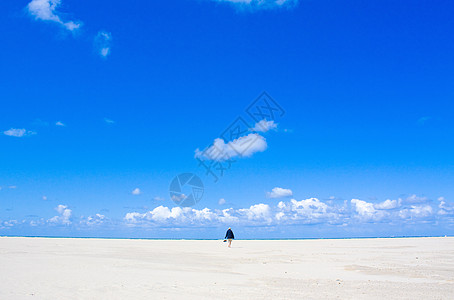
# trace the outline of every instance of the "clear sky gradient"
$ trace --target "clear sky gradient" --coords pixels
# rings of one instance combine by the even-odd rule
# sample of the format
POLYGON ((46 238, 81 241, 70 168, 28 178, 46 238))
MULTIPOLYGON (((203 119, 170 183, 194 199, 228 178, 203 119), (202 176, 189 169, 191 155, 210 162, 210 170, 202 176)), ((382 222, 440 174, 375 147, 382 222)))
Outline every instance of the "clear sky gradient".
POLYGON ((238 238, 282 238, 426 235, 452 235, 454 231, 454 7, 453 1, 319 0, 244 2, 204 0, 146 1, 2 0, 0 6, 0 235, 23 235, 176 238, 222 238, 226 227, 232 226, 238 238), (203 171, 195 157, 196 151, 210 146, 238 116, 247 119, 252 129, 255 123, 244 111, 265 90, 285 111, 284 115, 268 121, 272 126, 268 132, 250 131, 265 142, 246 157, 237 156, 232 165, 217 182, 203 171), (203 198, 191 208, 180 208, 170 199, 169 186, 175 175, 191 171, 202 179, 205 188, 203 198))

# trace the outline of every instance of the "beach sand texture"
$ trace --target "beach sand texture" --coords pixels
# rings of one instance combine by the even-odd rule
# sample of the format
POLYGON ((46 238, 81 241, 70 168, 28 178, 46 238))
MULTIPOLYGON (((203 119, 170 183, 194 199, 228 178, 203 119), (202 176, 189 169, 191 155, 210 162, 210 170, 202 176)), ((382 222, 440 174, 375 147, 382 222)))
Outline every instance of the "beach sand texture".
POLYGON ((454 299, 454 238, 357 239, 343 240, 235 240, 230 250, 223 241, 169 240, 75 239, 0 237, 0 299, 50 299, 54 300, 77 299, 287 299, 454 299))

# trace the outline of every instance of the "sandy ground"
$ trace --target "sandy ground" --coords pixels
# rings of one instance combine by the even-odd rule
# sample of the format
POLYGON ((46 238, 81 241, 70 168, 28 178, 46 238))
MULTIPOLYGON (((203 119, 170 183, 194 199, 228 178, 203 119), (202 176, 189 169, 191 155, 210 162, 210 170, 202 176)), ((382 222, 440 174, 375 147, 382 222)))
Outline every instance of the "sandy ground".
POLYGON ((117 240, 86 239, 7 238, 3 236, 0 240, 0 299, 85 299, 281 299, 454 299, 454 238, 362 239, 348 240, 234 241, 231 250, 221 241, 117 240))

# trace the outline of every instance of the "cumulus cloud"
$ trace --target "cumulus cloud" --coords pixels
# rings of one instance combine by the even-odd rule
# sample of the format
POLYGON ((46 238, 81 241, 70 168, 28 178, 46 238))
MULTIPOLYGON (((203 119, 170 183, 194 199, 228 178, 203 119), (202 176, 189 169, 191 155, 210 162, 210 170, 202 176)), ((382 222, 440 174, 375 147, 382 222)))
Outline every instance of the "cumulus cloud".
POLYGON ((277 129, 278 124, 273 121, 268 121, 264 119, 256 123, 254 127, 250 130, 257 132, 266 132, 273 129, 277 129))
POLYGON ((124 218, 127 224, 132 225, 141 224, 145 224, 148 222, 162 223, 167 222, 171 222, 174 224, 181 224, 202 223, 206 221, 213 221, 217 218, 216 214, 209 209, 205 208, 201 210, 194 209, 187 207, 179 207, 169 208, 161 205, 157 207, 152 210, 145 213, 131 212, 126 214, 124 218))
POLYGON ((63 127, 66 126, 65 124, 60 121, 58 121, 54 124, 57 126, 63 127))
POLYGON ((62 26, 66 29, 70 31, 74 31, 79 28, 83 24, 79 21, 63 21, 59 12, 55 9, 61 4, 61 0, 33 0, 26 6, 29 12, 36 20, 40 20, 57 23, 62 26))
POLYGON ((4 131, 3 134, 8 136, 17 137, 21 137, 28 136, 36 134, 36 132, 27 130, 22 128, 22 129, 11 128, 11 129, 4 131))
POLYGON ((20 223, 16 220, 9 220, 7 221, 0 222, 0 227, 1 229, 5 229, 10 228, 20 223))
POLYGON ((249 9, 271 9, 275 8, 286 7, 290 8, 295 6, 298 2, 298 0, 211 0, 213 1, 232 4, 240 8, 249 9))
POLYGON ((269 223, 272 221, 271 214, 271 210, 269 205, 260 203, 262 204, 259 204, 253 205, 246 209, 239 209, 238 211, 240 215, 242 215, 246 216, 248 220, 260 221, 264 221, 269 223))
POLYGON ((133 195, 140 195, 141 194, 141 190, 139 188, 135 188, 131 193, 133 195))
POLYGON ((80 224, 90 226, 96 226, 101 225, 105 223, 107 219, 106 216, 98 213, 93 216, 89 216, 86 218, 82 218, 82 221, 81 219, 80 224))
POLYGON ((267 192, 267 197, 270 198, 276 198, 291 197, 293 194, 293 192, 289 189, 282 188, 278 187, 274 187, 271 192, 267 192))
POLYGON ((104 31, 99 31, 95 37, 94 40, 94 45, 95 49, 101 57, 106 58, 110 53, 112 37, 111 33, 104 31))
POLYGON ((375 204, 374 206, 376 209, 387 210, 393 209, 398 207, 399 206, 399 202, 396 200, 392 200, 388 199, 383 202, 375 204))
POLYGON ((433 217, 433 208, 429 205, 417 205, 403 206, 401 209, 401 200, 387 200, 381 203, 376 203, 376 204, 357 199, 352 199, 351 202, 353 208, 356 214, 354 217, 363 222, 372 222, 397 221, 399 218, 404 220, 413 222, 417 219, 426 220, 429 218, 433 217))
POLYGON ((343 209, 334 206, 330 206, 316 198, 309 198, 298 201, 292 198, 289 202, 279 202, 277 206, 277 211, 275 215, 276 220, 282 222, 301 223, 305 224, 318 223, 325 221, 329 223, 336 223, 342 214, 343 209))
POLYGON ((388 214, 384 211, 375 209, 374 204, 362 200, 356 199, 352 199, 351 202, 357 214, 357 217, 364 221, 379 221, 386 217, 388 214))
MULTIPOLYGON (((55 209, 59 214, 47 220, 46 219, 19 222, 11 221, 1 224, 4 228, 13 226, 17 224, 28 224, 32 226, 43 226, 47 224, 81 226, 100 226, 104 224, 117 225, 133 227, 157 227, 168 228, 211 226, 277 226, 315 224, 323 224, 337 226, 360 226, 366 223, 410 224, 423 223, 430 221, 440 221, 446 217, 448 221, 454 214, 454 205, 447 203, 445 199, 440 196, 438 207, 425 204, 402 206, 398 200, 388 200, 378 203, 374 203, 359 199, 345 200, 342 205, 331 200, 323 201, 316 198, 311 198, 300 200, 291 199, 287 201, 281 201, 277 204, 258 203, 242 208, 209 209, 211 208, 196 209, 189 207, 168 207, 160 205, 145 212, 132 211, 125 214, 122 223, 112 222, 104 214, 97 214, 86 217, 74 217, 67 205, 58 205, 55 209)), ((223 206, 225 199, 219 199, 219 204, 223 206)))
POLYGON ((71 220, 70 219, 72 214, 72 210, 68 208, 68 206, 59 204, 55 209, 59 214, 60 215, 55 216, 48 220, 48 222, 56 224, 68 225, 71 224, 71 220))
POLYGON ((305 200, 297 201, 293 199, 289 202, 280 202, 278 205, 272 206, 262 203, 252 205, 247 208, 241 208, 237 209, 231 208, 220 210, 217 209, 213 210, 206 208, 199 210, 188 207, 183 208, 179 207, 169 208, 161 205, 145 213, 131 212, 125 215, 124 220, 129 226, 146 225, 156 225, 171 224, 176 226, 187 225, 227 225, 231 224, 252 225, 275 225, 288 222, 293 223, 301 223, 305 224, 312 223, 317 223, 325 220, 330 223, 335 223, 342 213, 341 209, 334 207, 330 207, 326 204, 315 198, 311 198, 305 200))
POLYGON ((220 205, 224 205, 226 202, 227 201, 223 198, 221 198, 220 200, 219 198, 218 204, 220 205))
POLYGON ((399 216, 404 219, 413 218, 423 218, 431 216, 433 211, 431 206, 427 205, 415 206, 414 205, 407 209, 404 209, 399 212, 399 216))
POLYGON ((218 138, 214 140, 213 145, 202 151, 198 149, 195 150, 195 158, 217 161, 223 161, 231 159, 237 157, 249 157, 258 152, 262 152, 266 150, 267 146, 266 139, 262 136, 256 133, 252 133, 238 138, 234 140, 227 143, 222 139, 218 138))
POLYGON ((438 214, 441 215, 454 215, 454 204, 450 203, 452 204, 447 203, 444 197, 439 197, 438 199, 439 203, 438 207, 439 209, 438 214))

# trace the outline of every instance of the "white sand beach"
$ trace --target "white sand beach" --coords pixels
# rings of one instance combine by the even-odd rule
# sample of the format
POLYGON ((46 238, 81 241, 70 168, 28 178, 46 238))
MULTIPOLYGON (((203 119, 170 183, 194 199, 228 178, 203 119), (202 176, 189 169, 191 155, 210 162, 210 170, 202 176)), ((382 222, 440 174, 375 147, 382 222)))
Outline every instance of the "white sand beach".
POLYGON ((0 299, 191 299, 452 299, 454 292, 454 238, 359 239, 343 240, 283 240, 263 241, 235 240, 230 250, 223 241, 83 239, 27 238, 0 237, 0 299))

